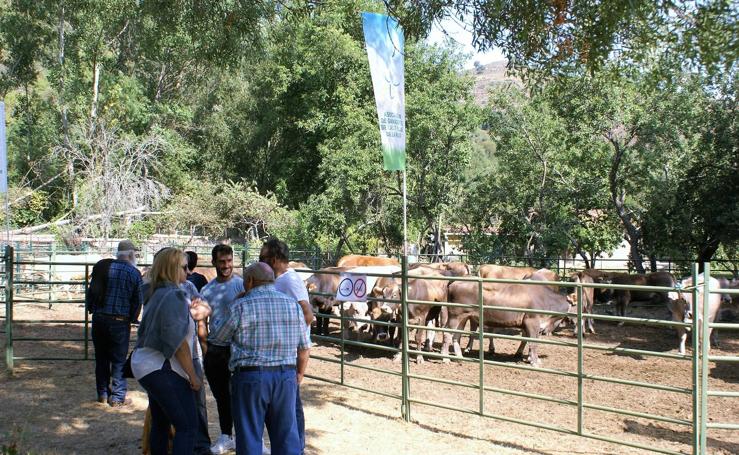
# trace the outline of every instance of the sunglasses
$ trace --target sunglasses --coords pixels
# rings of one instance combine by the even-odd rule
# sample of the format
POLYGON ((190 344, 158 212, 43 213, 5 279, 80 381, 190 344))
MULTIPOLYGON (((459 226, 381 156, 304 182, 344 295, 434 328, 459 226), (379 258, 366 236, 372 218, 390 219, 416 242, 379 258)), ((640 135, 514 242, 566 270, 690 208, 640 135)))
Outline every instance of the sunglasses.
POLYGON ((181 267, 183 271, 188 272, 189 270, 188 265, 184 265, 181 267))

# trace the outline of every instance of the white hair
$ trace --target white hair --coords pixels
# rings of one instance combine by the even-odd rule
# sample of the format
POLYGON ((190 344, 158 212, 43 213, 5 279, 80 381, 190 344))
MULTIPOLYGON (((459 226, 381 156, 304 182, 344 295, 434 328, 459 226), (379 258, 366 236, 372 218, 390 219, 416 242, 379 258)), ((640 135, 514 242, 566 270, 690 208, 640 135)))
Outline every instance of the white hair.
POLYGON ((129 262, 131 265, 136 266, 137 264, 136 255, 136 251, 134 250, 126 250, 124 251, 118 251, 116 255, 116 259, 129 262))

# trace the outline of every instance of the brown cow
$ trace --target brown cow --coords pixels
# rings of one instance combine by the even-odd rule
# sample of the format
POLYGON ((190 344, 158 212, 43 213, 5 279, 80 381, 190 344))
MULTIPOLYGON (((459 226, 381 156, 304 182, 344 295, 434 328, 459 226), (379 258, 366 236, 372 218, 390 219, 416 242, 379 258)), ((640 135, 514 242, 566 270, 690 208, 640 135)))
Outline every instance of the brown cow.
POLYGON ((409 267, 409 271, 421 268, 427 268, 441 271, 444 275, 451 276, 466 276, 470 275, 470 270, 468 265, 463 262, 441 262, 439 263, 419 263, 413 264, 409 267))
MULTIPOLYGON (((420 277, 408 279, 408 299, 429 302, 447 302, 447 280, 424 279, 420 277)), ((424 325, 441 315, 442 323, 446 322, 446 309, 430 303, 419 304, 415 303, 408 303, 408 324, 415 325, 424 325)), ((379 278, 372 292, 373 297, 399 301, 402 297, 401 292, 402 283, 400 278, 379 278)), ((422 349, 425 330, 416 330, 415 338, 418 351, 422 349)), ((384 303, 383 306, 390 309, 399 319, 400 315, 400 303, 384 303)), ((381 319, 383 311, 372 311, 372 318, 381 319)), ((419 363, 423 363, 423 357, 419 354, 415 360, 419 363)), ((394 360, 399 360, 401 355, 396 355, 394 360)), ((436 276, 445 276, 438 272, 436 276)), ((432 276, 428 274, 423 276, 432 276)))
POLYGON ((328 328, 330 320, 328 316, 331 314, 334 305, 338 303, 335 298, 341 275, 321 272, 344 272, 351 269, 344 267, 327 267, 317 271, 305 281, 307 290, 308 290, 311 304, 316 309, 316 333, 319 335, 328 335, 328 328), (329 295, 314 295, 314 293, 327 294, 329 295))
MULTIPOLYGON (((719 284, 722 289, 732 289, 732 283, 729 279, 722 277, 717 277, 719 284)), ((721 296, 722 304, 732 304, 732 297, 730 294, 722 293, 721 296)))
MULTIPOLYGON (((483 289, 483 305, 502 306, 512 308, 553 311, 565 313, 571 311, 572 305, 568 298, 555 292, 547 286, 516 284, 505 284, 494 290, 483 289)), ((540 333, 549 334, 568 316, 556 316, 500 310, 484 309, 484 325, 486 330, 501 327, 521 329, 523 336, 537 339, 540 333)), ((449 287, 449 301, 475 307, 448 307, 447 328, 463 330, 467 319, 479 319, 479 312, 477 308, 479 295, 477 282, 454 282, 449 287)), ((536 344, 532 343, 529 349, 530 363, 534 366, 540 366, 536 344)), ((441 354, 448 354, 452 337, 446 332, 441 354)), ((455 354, 461 358, 462 354, 459 344, 460 334, 455 333, 453 337, 455 354)), ((515 355, 522 357, 527 341, 522 341, 515 355)), ((494 344, 491 338, 489 352, 494 354, 494 344)), ((540 278, 537 274, 532 279, 540 278)))
MULTIPOLYGON (((560 279, 556 272, 543 268, 527 273, 520 277, 522 269, 529 270, 534 270, 526 267, 520 267, 496 266, 488 265, 484 273, 491 275, 483 278, 490 278, 513 279, 529 280, 533 279, 539 281, 559 281, 560 279)), ((483 288, 487 290, 497 290, 496 286, 505 286, 505 283, 484 283, 483 288)), ((471 352, 474 341, 477 337, 474 335, 470 335, 467 346, 464 350, 465 354, 471 352)), ((478 330, 478 323, 476 319, 470 319, 470 331, 474 332, 478 330)), ((550 285, 549 288, 556 292, 559 292, 559 285, 550 285)))
MULTIPOLYGON (((555 272, 545 268, 541 268, 530 274, 525 275, 523 279, 526 280, 533 279, 539 281, 547 281, 556 282, 560 281, 559 275, 555 272)), ((556 292, 559 292, 559 285, 550 285, 549 288, 556 292)))
MULTIPOLYGON (((703 286, 705 282, 703 273, 698 276, 698 305, 693 305, 693 295, 691 291, 684 292, 678 291, 669 293, 669 308, 672 314, 673 321, 679 322, 692 323, 693 317, 697 314, 699 324, 701 324, 703 319, 703 303, 704 299, 703 286)), ((722 299, 720 294, 712 292, 709 296, 709 323, 714 322, 719 314, 722 299)), ((687 336, 687 331, 685 327, 676 327, 679 339, 679 344, 678 349, 680 354, 685 354, 685 347, 687 336)), ((711 277, 709 281, 709 290, 716 291, 720 289, 720 284, 715 278, 711 277)), ((709 339, 712 345, 718 346, 717 334, 709 327, 709 339)), ((688 287, 692 286, 693 280, 692 276, 682 280, 683 287, 688 287)))
POLYGON ((531 267, 516 267, 491 264, 482 264, 478 270, 478 274, 481 278, 502 279, 523 279, 525 276, 530 275, 538 270, 531 267))
MULTIPOLYGON (((478 274, 481 278, 492 279, 504 279, 521 280, 537 271, 537 270, 531 267, 515 267, 490 264, 484 264, 479 267, 478 274)), ((493 290, 505 284, 492 282, 487 282, 482 285, 487 290, 493 290)))
POLYGON ((392 265, 399 266, 400 264, 397 259, 372 256, 354 255, 346 255, 339 259, 336 267, 375 266, 379 266, 392 265))
MULTIPOLYGON (((583 287, 582 290, 583 301, 582 306, 582 310, 583 316, 581 320, 582 324, 580 328, 583 330, 583 336, 586 332, 586 319, 583 314, 593 314, 594 294, 594 288, 590 287, 583 287)), ((584 271, 571 273, 570 277, 571 281, 575 283, 594 284, 594 279, 584 271)), ((593 319, 591 318, 587 318, 587 323, 588 327, 587 332, 595 334, 593 319)), ((570 300, 576 304, 577 304, 577 292, 576 287, 570 295, 570 300)), ((575 335, 579 329, 576 324, 575 335)))
MULTIPOLYGON (((673 276, 667 272, 653 272, 646 274, 634 274, 616 273, 612 274, 612 284, 651 286, 670 287, 674 287, 676 282, 673 276)), ((614 295, 619 315, 624 317, 626 306, 633 301, 651 301, 655 303, 668 303, 668 299, 667 292, 637 291, 633 291, 621 289, 614 289, 614 295)))
MULTIPOLYGON (((613 273, 591 268, 580 271, 582 273, 590 277, 594 283, 609 283, 610 285, 613 273)), ((613 299, 613 290, 611 289, 595 288, 593 294, 593 301, 596 302, 607 303, 613 299)))
POLYGON ((311 269, 305 263, 301 262, 293 261, 289 261, 288 263, 288 267, 294 269, 311 269))

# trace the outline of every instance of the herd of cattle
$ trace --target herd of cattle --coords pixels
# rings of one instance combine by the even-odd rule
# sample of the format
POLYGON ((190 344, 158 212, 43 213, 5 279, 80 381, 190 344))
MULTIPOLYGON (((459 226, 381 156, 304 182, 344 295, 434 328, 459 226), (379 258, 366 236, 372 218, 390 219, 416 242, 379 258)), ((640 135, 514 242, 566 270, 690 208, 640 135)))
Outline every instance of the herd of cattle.
MULTIPOLYGON (((478 267, 477 276, 488 279, 517 280, 509 283, 484 281, 481 287, 476 280, 454 280, 450 278, 471 276, 470 267, 463 262, 415 264, 409 266, 407 324, 416 328, 415 339, 418 351, 431 351, 434 337, 433 326, 462 331, 469 322, 471 331, 479 330, 479 293, 482 288, 483 305, 497 308, 483 308, 484 331, 489 333, 498 328, 517 328, 526 339, 535 340, 542 334, 549 335, 566 319, 575 319, 577 311, 577 293, 574 288, 534 282, 561 282, 560 277, 552 270, 487 264, 478 267)), ((402 314, 400 304, 402 287, 400 265, 396 259, 351 255, 342 258, 336 267, 326 267, 305 275, 305 282, 318 317, 315 333, 327 336, 331 313, 344 315, 344 338, 352 332, 369 331, 375 342, 394 341, 397 345, 401 339, 393 337, 392 323, 399 323, 402 314), (336 297, 342 271, 367 275, 368 302, 340 301, 336 297), (378 278, 371 275, 386 275, 378 278)), ((703 297, 701 287, 695 307, 692 301, 693 293, 678 290, 692 285, 692 278, 682 279, 682 288, 669 272, 657 272, 640 275, 588 269, 570 274, 567 281, 595 286, 599 283, 673 288, 674 292, 633 291, 622 289, 604 289, 583 286, 583 314, 592 314, 594 301, 614 302, 619 315, 623 317, 630 302, 647 301, 666 304, 675 322, 691 322, 694 312, 701 318, 703 297)), ((462 356, 461 333, 444 331, 441 354, 447 355, 452 344, 456 356, 462 356)), ((732 301, 729 295, 710 292, 709 297, 709 313, 711 323, 717 319, 722 301, 732 301)), ((739 282, 711 278, 709 284, 712 292, 723 288, 739 288, 739 282)), ((679 339, 679 353, 685 354, 686 328, 676 326, 679 339)), ((540 367, 536 343, 529 343, 529 362, 540 367)), ((581 330, 595 333, 593 319, 583 317, 581 330)), ((523 340, 515 355, 522 357, 528 340, 523 340)), ((494 340, 490 337, 489 352, 494 353, 494 340)), ((710 335, 712 344, 716 341, 715 333, 710 335)), ((467 352, 471 346, 474 336, 470 337, 467 352)), ((303 264, 295 263, 293 267, 304 268, 303 264)), ((418 355, 416 360, 422 363, 423 357, 418 355)), ((704 282, 701 274, 699 284, 704 282)))
MULTIPOLYGON (((524 337, 534 340, 553 331, 566 320, 576 320, 577 306, 577 292, 573 286, 582 282, 582 315, 593 314, 594 302, 614 303, 618 315, 623 317, 630 302, 650 302, 663 305, 669 310, 673 321, 691 323, 694 313, 702 318, 703 292, 700 286, 697 303, 693 304, 693 294, 679 289, 692 287, 692 276, 679 282, 669 272, 656 272, 645 274, 629 274, 589 269, 573 272, 563 280, 552 270, 486 264, 478 267, 476 276, 486 279, 517 281, 512 283, 484 281, 482 285, 483 305, 494 307, 483 309, 484 332, 489 333, 498 328, 520 329, 524 337), (673 292, 636 291, 590 287, 600 284, 608 284, 674 288, 673 292), (540 283, 570 281, 571 287, 540 283), (541 311, 561 314, 535 313, 541 311)), ((367 331, 375 343, 393 342, 397 347, 401 337, 395 337, 393 327, 401 322, 401 268, 397 259, 369 256, 349 255, 341 258, 335 267, 327 267, 312 271, 304 263, 290 262, 304 279, 317 318, 314 334, 328 336, 331 317, 344 316, 343 337, 347 339, 367 331), (336 298, 342 272, 363 274, 367 275, 368 302, 343 301, 336 298)), ((415 327, 416 350, 430 352, 433 348, 436 327, 463 331, 469 322, 471 333, 479 328, 479 283, 475 280, 466 281, 451 279, 472 275, 470 267, 462 262, 422 263, 409 265, 407 324, 415 327)), ((710 292, 709 297, 709 319, 711 323, 718 319, 721 305, 732 302, 732 295, 710 292)), ((448 355, 450 344, 456 356, 462 357, 461 334, 444 332, 441 354, 448 355)), ((711 277, 709 282, 710 290, 739 289, 739 280, 718 279, 711 277)), ((582 327, 575 327, 575 332, 595 333, 594 319, 583 316, 582 327)), ((684 355, 687 336, 685 327, 676 327, 679 353, 684 355)), ((540 367, 536 343, 529 343, 529 362, 540 367)), ((211 278, 214 269, 198 267, 198 271, 211 278)), ((528 341, 522 341, 516 353, 521 358, 528 341)), ((476 335, 471 335, 464 352, 469 352, 476 335)), ((716 333, 710 333, 711 345, 717 345, 716 333)), ((494 354, 493 338, 489 338, 489 354, 494 354)), ((739 304, 739 295, 733 293, 734 303, 739 304)), ((698 284, 702 285, 705 279, 700 274, 698 284)), ((422 363, 423 357, 419 354, 415 359, 422 363)))

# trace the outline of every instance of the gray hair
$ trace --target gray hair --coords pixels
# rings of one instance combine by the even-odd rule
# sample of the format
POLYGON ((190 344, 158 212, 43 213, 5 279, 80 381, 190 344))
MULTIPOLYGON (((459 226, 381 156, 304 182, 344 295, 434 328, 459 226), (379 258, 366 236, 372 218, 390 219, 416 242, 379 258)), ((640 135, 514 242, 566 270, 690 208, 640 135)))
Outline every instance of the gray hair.
POLYGON ((265 283, 274 282, 275 277, 274 272, 268 264, 260 262, 255 262, 244 269, 243 279, 252 278, 256 281, 265 283))
POLYGON ((127 250, 123 251, 118 251, 115 257, 119 260, 125 261, 130 263, 131 265, 136 266, 137 261, 136 260, 136 251, 134 250, 127 250))

